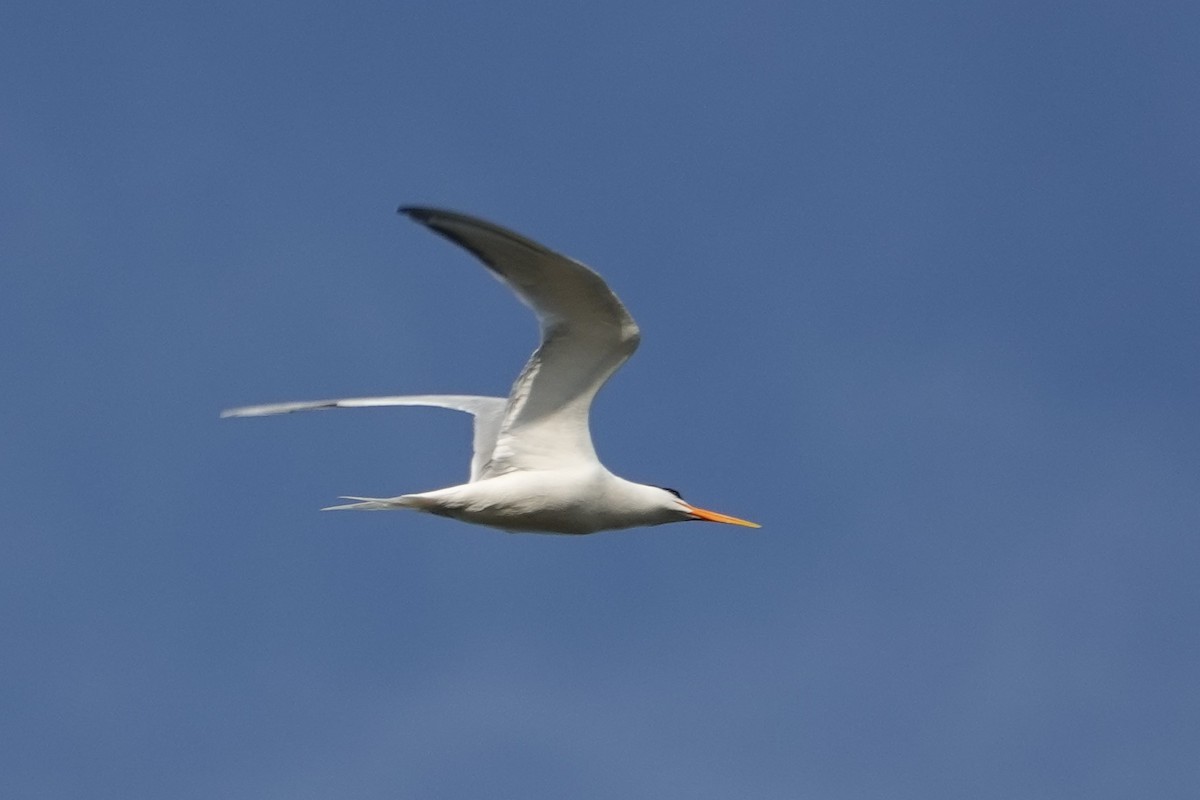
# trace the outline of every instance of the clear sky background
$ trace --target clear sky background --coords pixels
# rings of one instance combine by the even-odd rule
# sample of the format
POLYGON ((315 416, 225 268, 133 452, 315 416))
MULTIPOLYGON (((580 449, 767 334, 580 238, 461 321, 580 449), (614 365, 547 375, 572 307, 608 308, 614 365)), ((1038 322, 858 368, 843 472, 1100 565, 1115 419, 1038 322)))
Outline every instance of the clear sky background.
POLYGON ((93 3, 17 1, 0 12, 0 796, 16 798, 1195 798, 1200 789, 1200 5, 1182 2, 494 3, 93 3), (602 458, 628 478, 679 488, 693 503, 763 522, 761 532, 695 523, 577 538, 510 535, 416 514, 318 514, 337 495, 417 492, 462 480, 469 460, 469 420, 452 412, 393 408, 222 422, 228 405, 377 393, 504 393, 537 340, 533 318, 464 253, 393 213, 399 203, 441 205, 490 218, 590 264, 607 278, 643 327, 643 348, 599 397, 592 424, 602 458))

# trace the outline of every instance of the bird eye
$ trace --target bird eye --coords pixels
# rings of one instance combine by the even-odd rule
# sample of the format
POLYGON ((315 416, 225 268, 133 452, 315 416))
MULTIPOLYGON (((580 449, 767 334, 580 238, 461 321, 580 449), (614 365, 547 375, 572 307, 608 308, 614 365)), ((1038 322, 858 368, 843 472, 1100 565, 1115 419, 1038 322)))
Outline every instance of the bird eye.
POLYGON ((678 498, 682 499, 681 495, 679 491, 675 489, 667 487, 659 487, 666 491, 678 498))

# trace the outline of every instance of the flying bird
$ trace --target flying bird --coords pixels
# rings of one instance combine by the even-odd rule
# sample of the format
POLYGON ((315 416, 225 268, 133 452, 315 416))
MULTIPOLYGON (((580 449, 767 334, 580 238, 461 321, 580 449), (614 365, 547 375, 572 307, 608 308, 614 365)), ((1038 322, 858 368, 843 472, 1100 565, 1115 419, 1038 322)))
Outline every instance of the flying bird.
POLYGON ((588 425, 589 409, 598 390, 635 350, 640 340, 639 327, 603 279, 588 267, 500 226, 460 213, 424 207, 401 207, 399 211, 473 254, 539 318, 541 342, 521 372, 507 398, 457 395, 416 395, 291 402, 242 407, 223 411, 221 417, 253 417, 320 409, 392 406, 432 406, 462 411, 474 416, 473 452, 468 483, 442 489, 387 498, 342 497, 353 502, 322 510, 415 510, 515 532, 575 534, 697 520, 757 528, 757 524, 690 505, 673 489, 636 483, 618 477, 603 466, 594 449, 588 425))

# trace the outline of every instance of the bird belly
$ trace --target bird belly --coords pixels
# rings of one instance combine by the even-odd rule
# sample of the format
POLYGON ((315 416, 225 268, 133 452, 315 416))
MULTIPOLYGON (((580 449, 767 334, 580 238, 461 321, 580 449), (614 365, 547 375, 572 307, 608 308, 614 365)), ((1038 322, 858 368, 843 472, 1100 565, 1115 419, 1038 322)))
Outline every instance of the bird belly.
POLYGON ((576 535, 592 533, 610 527, 599 515, 574 507, 572 503, 550 501, 537 503, 477 503, 454 509, 447 509, 445 514, 465 522, 498 528, 512 532, 576 535))
POLYGON ((596 483, 585 476, 540 475, 527 472, 507 475, 421 495, 431 501, 420 506, 421 510, 471 523, 517 532, 577 535, 630 526, 639 523, 627 521, 603 504, 603 495, 596 483))

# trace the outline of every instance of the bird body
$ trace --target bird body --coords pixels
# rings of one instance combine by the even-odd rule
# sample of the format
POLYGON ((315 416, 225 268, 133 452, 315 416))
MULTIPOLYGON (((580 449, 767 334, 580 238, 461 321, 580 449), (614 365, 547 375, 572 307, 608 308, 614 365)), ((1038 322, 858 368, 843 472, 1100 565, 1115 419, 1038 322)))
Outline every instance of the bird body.
POLYGON ((427 492, 383 499, 371 498, 346 498, 360 501, 326 510, 387 510, 410 508, 467 522, 518 532, 581 534, 686 520, 693 517, 685 503, 662 489, 631 482, 616 476, 598 464, 555 470, 517 471, 475 482, 427 492))
POLYGON ((344 497, 357 502, 330 507, 324 510, 384 510, 411 509, 511 531, 578 534, 687 520, 705 520, 756 528, 757 524, 691 506, 673 490, 627 481, 606 470, 595 453, 587 420, 595 393, 635 350, 641 337, 635 321, 602 279, 587 267, 508 230, 479 219, 449 211, 412 207, 399 210, 475 255, 538 316, 542 340, 514 384, 508 398, 458 395, 415 395, 293 402, 235 408, 222 412, 222 417, 262 416, 321 409, 390 406, 434 406, 462 411, 474 417, 473 455, 468 483, 428 492, 386 498, 344 497))

